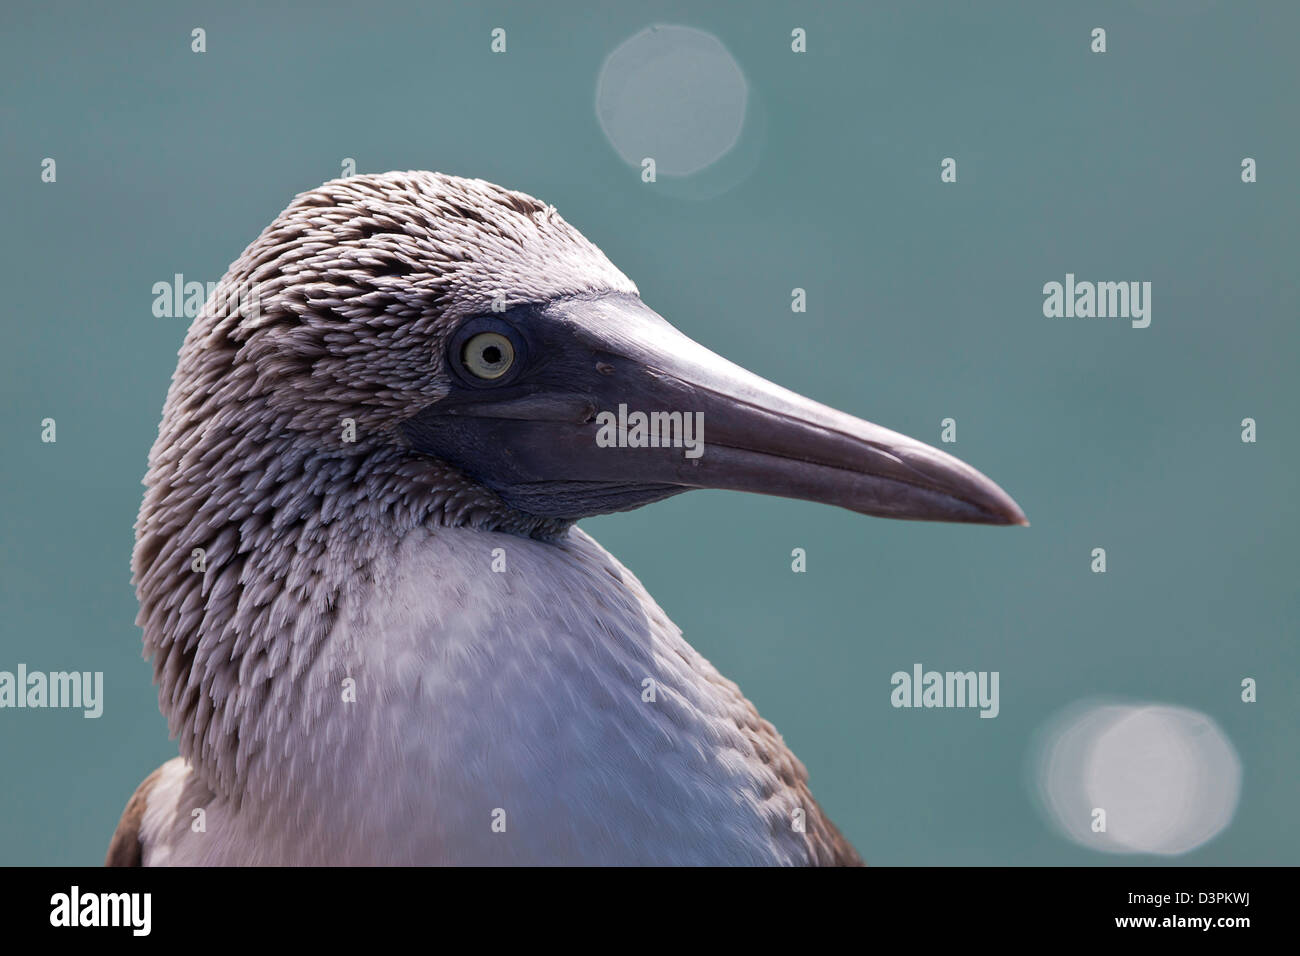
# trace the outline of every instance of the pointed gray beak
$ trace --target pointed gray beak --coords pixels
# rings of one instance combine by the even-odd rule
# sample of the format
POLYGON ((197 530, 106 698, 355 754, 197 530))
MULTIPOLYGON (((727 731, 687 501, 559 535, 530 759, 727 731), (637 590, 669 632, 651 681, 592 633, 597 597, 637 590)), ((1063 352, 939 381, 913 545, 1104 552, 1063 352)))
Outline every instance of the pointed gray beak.
POLYGON ((1023 512, 997 484, 958 459, 906 436, 830 408, 771 383, 731 363, 686 337, 634 296, 608 297, 564 300, 473 320, 478 325, 453 338, 448 360, 462 385, 408 421, 403 429, 414 449, 447 461, 494 490, 512 506, 531 514, 570 518, 630 508, 694 488, 730 489, 821 502, 869 515, 902 519, 1010 525, 1027 525, 1023 512), (514 368, 497 382, 481 383, 463 369, 465 344, 480 327, 504 335, 514 344, 514 368))

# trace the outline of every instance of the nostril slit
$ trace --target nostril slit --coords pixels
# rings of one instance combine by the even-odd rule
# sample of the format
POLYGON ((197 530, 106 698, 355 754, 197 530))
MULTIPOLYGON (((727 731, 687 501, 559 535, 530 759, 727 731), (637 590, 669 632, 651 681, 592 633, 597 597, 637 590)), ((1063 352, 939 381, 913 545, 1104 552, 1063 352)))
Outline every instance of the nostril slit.
POLYGON ((614 371, 614 367, 608 363, 600 362, 596 362, 596 368, 598 372, 604 375, 611 375, 614 371))

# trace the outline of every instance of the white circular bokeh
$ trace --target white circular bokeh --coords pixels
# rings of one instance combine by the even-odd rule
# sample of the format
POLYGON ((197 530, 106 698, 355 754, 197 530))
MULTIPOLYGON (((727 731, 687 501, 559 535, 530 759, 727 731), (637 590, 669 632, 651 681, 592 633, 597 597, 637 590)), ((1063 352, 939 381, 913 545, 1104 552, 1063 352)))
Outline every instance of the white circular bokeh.
POLYGON ((1079 703, 1054 719, 1045 731, 1034 776, 1046 812, 1067 836, 1088 848, 1117 853, 1182 854, 1202 845, 1227 826, 1236 810, 1241 784, 1241 763, 1230 741, 1210 717, 1185 708, 1152 704, 1130 705, 1094 701, 1079 703), (1098 808, 1105 810, 1106 832, 1093 832, 1093 812, 1098 808))
POLYGON ((640 166, 645 158, 653 158, 657 175, 687 176, 708 167, 730 151, 739 139, 745 119, 749 85, 735 60, 716 37, 704 31, 680 26, 653 26, 639 32, 618 46, 603 62, 597 85, 596 114, 603 131, 618 154, 630 165, 640 166))

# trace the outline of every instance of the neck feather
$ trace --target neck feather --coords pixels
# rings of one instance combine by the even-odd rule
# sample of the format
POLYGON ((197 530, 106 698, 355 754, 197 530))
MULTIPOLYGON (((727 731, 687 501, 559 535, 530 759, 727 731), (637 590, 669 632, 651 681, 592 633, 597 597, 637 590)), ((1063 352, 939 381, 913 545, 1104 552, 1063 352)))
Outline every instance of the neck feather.
POLYGON ((133 569, 146 655, 152 659, 162 708, 181 751, 210 788, 227 795, 240 795, 249 763, 270 743, 264 737, 275 724, 266 714, 305 706, 296 693, 342 611, 365 600, 374 584, 371 571, 377 559, 391 553, 411 529, 440 525, 469 526, 544 538, 561 535, 569 524, 521 515, 450 467, 391 446, 327 454, 305 448, 300 435, 258 442, 249 435, 232 434, 213 441, 209 429, 207 453, 197 453, 195 443, 170 439, 165 418, 146 481, 147 491, 137 524, 133 569))

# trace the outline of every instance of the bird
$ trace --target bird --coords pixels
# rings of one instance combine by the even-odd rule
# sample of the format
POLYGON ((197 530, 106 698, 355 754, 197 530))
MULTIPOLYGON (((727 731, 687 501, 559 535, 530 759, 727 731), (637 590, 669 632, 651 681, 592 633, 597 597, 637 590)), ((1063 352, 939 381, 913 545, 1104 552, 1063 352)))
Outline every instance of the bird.
POLYGON ((193 321, 181 346, 148 465, 131 566, 144 648, 178 755, 151 773, 129 799, 107 852, 107 865, 490 865, 669 866, 862 865, 862 858, 812 798, 806 769, 738 688, 692 647, 635 576, 577 525, 583 518, 638 508, 695 488, 729 489, 826 503, 869 516, 993 525, 1027 525, 1023 511, 996 483, 948 453, 780 388, 696 343, 644 303, 637 287, 551 205, 480 179, 413 171, 348 176, 299 194, 235 261, 193 321))

